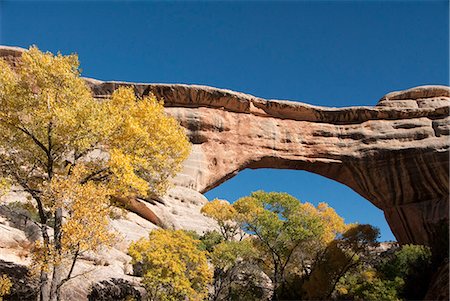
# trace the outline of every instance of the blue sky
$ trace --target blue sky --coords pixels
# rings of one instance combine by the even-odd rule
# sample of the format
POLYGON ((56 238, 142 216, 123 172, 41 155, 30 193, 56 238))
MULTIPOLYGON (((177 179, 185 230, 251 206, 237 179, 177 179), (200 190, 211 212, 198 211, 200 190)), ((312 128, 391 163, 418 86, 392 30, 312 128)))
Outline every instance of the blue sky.
MULTIPOLYGON (((145 82, 202 84, 239 91, 266 98, 295 100, 317 105, 333 106, 374 105, 386 93, 426 84, 449 84, 449 6, 448 1, 359 1, 213 2, 87 1, 58 2, 54 1, 4 1, 0 2, 0 44, 25 47, 35 43, 41 50, 60 51, 65 54, 76 52, 79 56, 84 76, 107 80, 119 80, 145 82)), ((340 184, 316 175, 301 171, 271 170, 246 170, 207 194, 208 198, 220 197, 232 201, 255 190, 285 191, 304 201, 317 202, 326 201, 350 222, 371 223, 381 228, 382 240, 394 239, 381 212, 350 189, 340 184)))

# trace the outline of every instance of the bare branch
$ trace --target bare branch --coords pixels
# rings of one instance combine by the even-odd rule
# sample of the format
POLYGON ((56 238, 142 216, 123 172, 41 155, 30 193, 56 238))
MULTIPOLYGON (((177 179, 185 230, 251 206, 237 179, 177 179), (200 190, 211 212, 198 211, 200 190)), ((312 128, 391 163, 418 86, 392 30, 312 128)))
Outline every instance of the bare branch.
POLYGON ((47 147, 33 135, 30 131, 23 127, 17 126, 15 126, 16 128, 24 133, 32 139, 35 143, 37 145, 47 154, 49 153, 49 151, 47 147))

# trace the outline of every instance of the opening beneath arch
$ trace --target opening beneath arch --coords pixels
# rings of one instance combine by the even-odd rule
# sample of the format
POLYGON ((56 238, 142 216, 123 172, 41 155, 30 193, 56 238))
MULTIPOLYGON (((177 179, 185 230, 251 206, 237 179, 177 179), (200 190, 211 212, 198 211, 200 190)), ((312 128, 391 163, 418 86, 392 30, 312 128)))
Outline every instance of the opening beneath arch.
POLYGON ((232 203, 256 190, 283 192, 289 193, 303 202, 309 202, 315 205, 321 202, 325 202, 335 209, 338 214, 344 218, 346 223, 350 223, 357 222, 363 224, 370 224, 380 229, 380 241, 396 241, 395 237, 391 231, 382 211, 376 207, 371 203, 348 187, 331 179, 309 172, 301 170, 286 170, 261 168, 263 169, 246 169, 217 187, 205 193, 205 195, 210 201, 215 198, 224 199, 232 203))

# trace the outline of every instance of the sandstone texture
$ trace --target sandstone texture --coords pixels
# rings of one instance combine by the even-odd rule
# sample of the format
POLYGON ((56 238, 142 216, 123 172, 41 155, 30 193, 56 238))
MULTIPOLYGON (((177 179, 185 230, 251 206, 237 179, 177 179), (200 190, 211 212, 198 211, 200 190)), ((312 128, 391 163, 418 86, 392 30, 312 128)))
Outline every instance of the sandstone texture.
MULTIPOLYGON (((112 222, 125 236, 124 244, 118 248, 117 262, 122 262, 126 243, 146 235, 153 226, 146 217, 154 213, 164 226, 189 229, 201 232, 215 227, 214 223, 200 214, 200 209, 207 200, 202 194, 229 179, 243 169, 272 168, 306 170, 337 181, 351 188, 383 211, 394 234, 399 242, 431 245, 440 244, 443 228, 448 230, 449 204, 450 88, 445 86, 423 86, 387 94, 373 107, 357 107, 333 108, 314 106, 294 101, 268 100, 246 94, 204 86, 169 84, 148 84, 117 82, 107 82, 91 79, 85 79, 96 98, 108 98, 115 89, 122 85, 133 86, 137 95, 144 96, 151 93, 164 100, 167 113, 178 119, 187 132, 193 145, 192 152, 185 164, 182 172, 173 180, 174 186, 167 194, 159 199, 141 203, 125 218, 112 222)), ((12 47, 0 47, 0 55, 15 66, 23 49, 12 47)), ((116 264, 119 268, 96 278, 96 282, 128 273, 124 263, 116 264)), ((2 239, 7 236, 8 244, 12 244, 14 239, 3 234, 15 227, 4 221, 0 228, 2 239)), ((21 257, 11 251, 8 258, 21 257)), ((17 233, 18 241, 27 235, 17 233)))
POLYGON ((386 218, 399 242, 408 243, 429 244, 434 234, 433 225, 443 221, 448 223, 449 179, 450 88, 443 86, 424 86, 387 94, 373 107, 326 108, 288 101, 266 100, 241 93, 201 86, 152 84, 135 84, 115 82, 104 82, 87 79, 95 95, 100 98, 108 97, 119 85, 131 85, 140 96, 152 93, 164 99, 167 112, 177 118, 185 128, 194 146, 191 156, 186 162, 184 170, 174 181, 177 185, 204 193, 232 177, 245 168, 277 168, 306 170, 340 182, 348 186, 384 211, 386 218))

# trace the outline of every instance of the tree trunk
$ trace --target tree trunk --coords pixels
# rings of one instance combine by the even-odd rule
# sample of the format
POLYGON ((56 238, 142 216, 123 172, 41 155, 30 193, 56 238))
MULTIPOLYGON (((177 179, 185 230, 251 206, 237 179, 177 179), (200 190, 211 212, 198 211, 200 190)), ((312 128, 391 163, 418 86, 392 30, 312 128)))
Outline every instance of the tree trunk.
POLYGON ((41 301, 47 301, 49 300, 50 292, 50 283, 48 277, 48 273, 41 271, 40 277, 39 290, 39 296, 38 300, 41 301))
POLYGON ((58 288, 60 283, 62 279, 63 269, 61 265, 58 265, 54 267, 53 272, 51 285, 50 290, 50 295, 49 300, 52 301, 56 301, 60 299, 58 295, 60 294, 60 290, 58 288))
MULTIPOLYGON (((58 290, 59 284, 61 283, 63 270, 62 262, 58 262, 54 261, 53 264, 53 271, 50 292, 50 301, 57 301, 57 296, 60 290, 58 290)), ((61 251, 62 219, 62 208, 57 208, 55 212, 54 238, 55 250, 59 255, 61 255, 61 251)))
MULTIPOLYGON (((49 300, 50 292, 50 284, 48 272, 47 272, 42 269, 41 268, 39 283, 39 301, 47 301, 49 300)), ((42 204, 38 201, 38 206, 42 225, 41 226, 41 231, 45 250, 46 249, 47 249, 50 243, 50 241, 46 226, 46 217, 42 208, 42 204)))
POLYGON ((278 301, 278 292, 277 294, 278 286, 278 265, 276 261, 274 263, 274 275, 273 286, 273 290, 272 301, 278 301))

